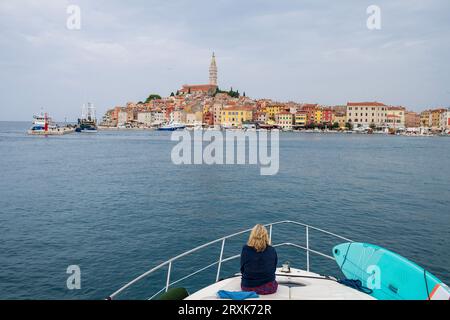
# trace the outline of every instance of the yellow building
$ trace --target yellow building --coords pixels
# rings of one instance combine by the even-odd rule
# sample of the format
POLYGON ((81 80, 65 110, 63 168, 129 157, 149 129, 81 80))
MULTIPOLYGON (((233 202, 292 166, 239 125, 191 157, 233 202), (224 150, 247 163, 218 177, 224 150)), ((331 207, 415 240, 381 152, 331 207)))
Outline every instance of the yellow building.
POLYGON ((267 105, 264 110, 264 112, 268 115, 269 119, 275 119, 275 115, 279 113, 284 111, 284 106, 280 105, 267 105))
POLYGON ((210 112, 210 111, 212 107, 212 106, 205 104, 203 107, 203 114, 207 114, 206 113, 210 112))
POLYGON ((388 127, 393 128, 404 128, 405 126, 405 108, 401 107, 394 107, 392 106, 387 108, 386 119, 386 120, 388 127))
POLYGON ((435 110, 431 110, 431 125, 432 129, 437 130, 440 128, 440 124, 441 114, 447 111, 446 109, 433 109, 435 110))
POLYGON ((226 126, 230 126, 237 127, 241 126, 244 121, 251 121, 253 116, 253 109, 249 107, 228 107, 230 108, 223 109, 221 113, 221 125, 226 126))
POLYGON ((295 115, 295 125, 298 126, 305 126, 307 122, 307 113, 305 112, 297 112, 295 115))
POLYGON ((431 127, 431 111, 429 110, 427 110, 420 113, 420 126, 423 127, 431 127))
POLYGON ((333 113, 332 123, 338 123, 340 129, 346 129, 346 124, 347 120, 346 113, 344 112, 337 112, 333 113))
POLYGON ((317 109, 315 112, 315 123, 320 123, 322 122, 323 114, 322 110, 321 109, 317 109))

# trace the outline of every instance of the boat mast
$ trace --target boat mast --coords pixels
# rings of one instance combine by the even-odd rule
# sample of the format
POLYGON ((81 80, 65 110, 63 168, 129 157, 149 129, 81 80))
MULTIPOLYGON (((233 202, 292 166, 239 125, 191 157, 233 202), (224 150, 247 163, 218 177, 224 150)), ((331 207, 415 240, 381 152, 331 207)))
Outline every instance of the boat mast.
POLYGON ((96 121, 95 107, 94 107, 92 103, 88 103, 87 106, 87 120, 90 121, 96 121))

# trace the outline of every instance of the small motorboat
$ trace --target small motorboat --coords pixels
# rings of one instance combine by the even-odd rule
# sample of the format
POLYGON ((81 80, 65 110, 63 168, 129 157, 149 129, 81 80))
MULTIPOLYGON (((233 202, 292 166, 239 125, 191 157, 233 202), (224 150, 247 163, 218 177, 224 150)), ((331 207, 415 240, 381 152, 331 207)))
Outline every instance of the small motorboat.
POLYGON ((158 131, 171 131, 182 130, 186 128, 186 126, 182 124, 176 123, 169 123, 168 125, 162 126, 158 128, 158 131))

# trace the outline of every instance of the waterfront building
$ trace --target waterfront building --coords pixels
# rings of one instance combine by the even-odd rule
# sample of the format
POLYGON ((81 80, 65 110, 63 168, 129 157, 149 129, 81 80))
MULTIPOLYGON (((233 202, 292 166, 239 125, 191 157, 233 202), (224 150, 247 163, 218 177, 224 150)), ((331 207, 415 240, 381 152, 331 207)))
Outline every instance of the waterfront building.
POLYGON ((307 112, 303 111, 299 111, 295 114, 295 118, 294 122, 296 127, 298 128, 305 127, 307 123, 307 116, 308 116, 307 112))
POLYGON ((333 110, 330 108, 327 107, 322 109, 322 117, 321 122, 324 123, 328 123, 328 124, 332 123, 333 117, 333 110))
POLYGON ((387 106, 386 122, 388 127, 390 128, 397 129, 404 129, 405 127, 405 108, 403 107, 399 107, 389 106, 388 108, 387 106))
POLYGON ((232 126, 237 127, 241 126, 244 121, 252 121, 253 117, 253 108, 246 106, 236 106, 232 107, 229 107, 222 110, 221 121, 221 125, 226 126, 232 126))
POLYGON ((445 132, 449 132, 450 128, 450 107, 443 112, 441 113, 440 126, 441 131, 445 132))
POLYGON ((152 124, 155 125, 159 125, 163 124, 167 122, 166 114, 167 113, 162 111, 152 112, 153 121, 152 124))
POLYGON ((265 113, 267 113, 268 117, 273 120, 275 119, 275 115, 286 110, 283 109, 286 108, 282 105, 278 104, 270 104, 272 105, 267 105, 264 110, 265 113))
POLYGON ((359 127, 368 128, 372 125, 381 128, 386 126, 387 112, 388 107, 384 104, 379 102, 348 102, 347 104, 346 113, 347 121, 353 125, 353 127, 359 127))
POLYGON ((182 124, 186 122, 186 112, 182 110, 175 110, 170 113, 170 122, 175 123, 177 123, 182 124))
POLYGON ((346 113, 345 111, 341 112, 335 112, 333 113, 332 124, 337 123, 339 124, 339 128, 343 130, 346 129, 347 118, 346 117, 346 113))
POLYGON ((316 111, 318 107, 318 104, 303 104, 300 109, 302 111, 307 113, 307 124, 310 124, 315 123, 316 117, 316 111))
POLYGON ((214 117, 212 112, 208 111, 208 112, 203 113, 203 119, 202 123, 205 125, 211 126, 214 125, 214 117))
POLYGON ((137 115, 137 119, 138 123, 142 124, 148 127, 153 123, 153 117, 151 112, 139 112, 137 115))
POLYGON ((318 124, 321 123, 322 123, 322 109, 318 108, 317 108, 315 112, 315 115, 314 122, 318 124))
POLYGON ((100 124, 102 126, 113 126, 113 122, 114 123, 111 118, 111 114, 112 113, 108 112, 102 117, 102 120, 100 124))
POLYGON ((203 112, 201 111, 197 111, 195 112, 191 112, 186 114, 186 125, 194 126, 203 124, 203 112))
POLYGON ((127 113, 127 123, 131 123, 137 120, 137 115, 138 111, 137 104, 136 104, 132 102, 128 102, 126 105, 125 109, 127 113))
POLYGON ((117 121, 117 126, 124 126, 128 121, 128 112, 126 111, 121 110, 118 112, 117 121))
POLYGON ((254 112, 253 116, 253 120, 259 123, 267 123, 267 122, 269 119, 267 113, 263 112, 254 112))
POLYGON ((440 109, 435 109, 431 110, 431 129, 436 131, 441 130, 441 114, 446 112, 447 110, 443 108, 438 108, 440 109))
POLYGON ((420 116, 418 113, 411 111, 405 111, 405 127, 408 128, 416 128, 420 127, 420 116))
POLYGON ((119 117, 119 112, 122 111, 122 108, 118 106, 116 106, 111 112, 111 121, 115 123, 117 125, 119 117))
POLYGON ((291 130, 293 129, 294 119, 294 115, 289 112, 285 111, 286 112, 281 112, 275 115, 275 119, 276 125, 280 128, 284 130, 291 130))
POLYGON ((425 110, 420 113, 420 126, 426 128, 430 128, 431 126, 431 111, 429 110, 425 110))

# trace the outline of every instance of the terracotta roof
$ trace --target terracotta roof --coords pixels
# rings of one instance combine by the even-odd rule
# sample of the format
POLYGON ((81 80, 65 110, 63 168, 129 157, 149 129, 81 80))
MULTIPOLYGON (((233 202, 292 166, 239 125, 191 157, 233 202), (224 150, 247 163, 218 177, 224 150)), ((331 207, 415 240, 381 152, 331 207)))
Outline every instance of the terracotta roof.
POLYGON ((385 104, 378 102, 349 102, 348 101, 347 106, 386 106, 385 104))
POLYGON ((434 109, 430 111, 434 113, 439 112, 445 112, 449 110, 442 108, 437 108, 439 109, 434 109))
POLYGON ((399 110, 399 111, 401 110, 402 111, 406 109, 404 107, 396 106, 390 106, 389 105, 388 110, 399 110))
POLYGON ((253 111, 254 109, 252 107, 248 106, 233 106, 231 107, 227 107, 223 109, 226 111, 253 111))
POLYGON ((185 84, 187 85, 183 85, 181 90, 179 91, 188 91, 189 89, 194 90, 207 90, 215 88, 217 88, 217 86, 216 85, 206 84, 197 85, 193 85, 185 84))

